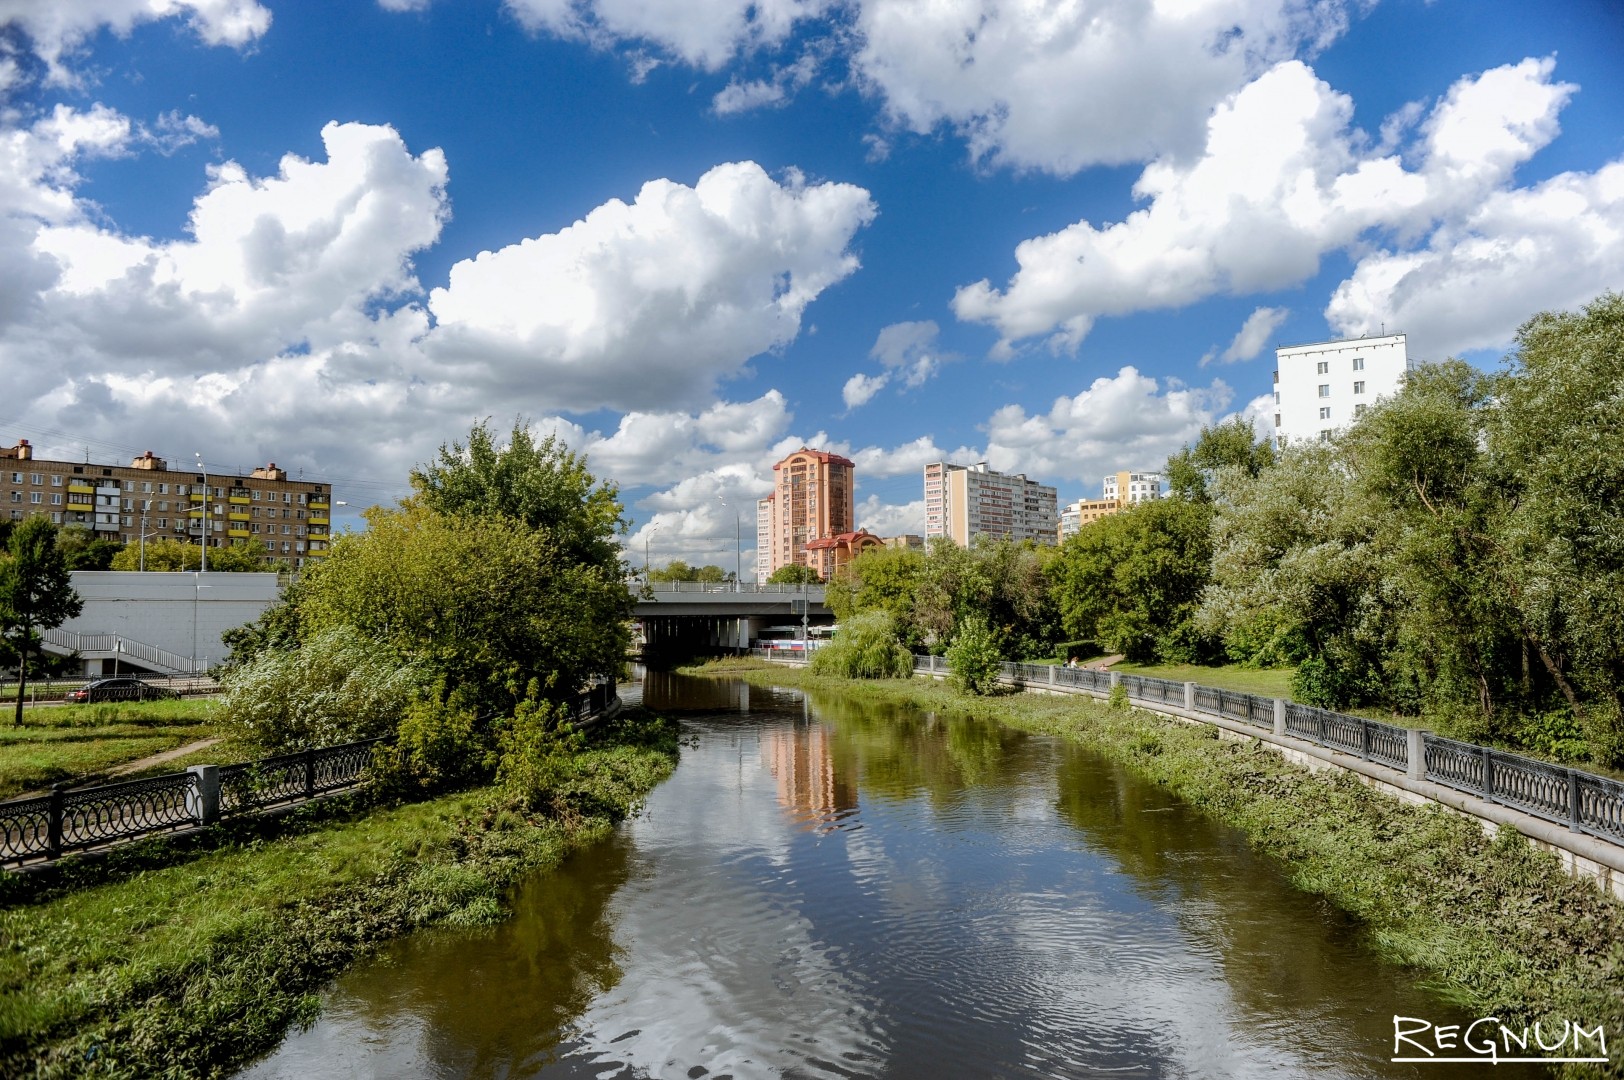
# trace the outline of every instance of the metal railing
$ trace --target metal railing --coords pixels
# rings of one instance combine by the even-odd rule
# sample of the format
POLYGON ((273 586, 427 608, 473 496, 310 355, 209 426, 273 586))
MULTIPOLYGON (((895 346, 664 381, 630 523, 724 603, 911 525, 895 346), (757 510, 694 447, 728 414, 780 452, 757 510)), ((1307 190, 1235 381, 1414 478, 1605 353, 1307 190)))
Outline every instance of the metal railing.
MULTIPOLYGON (((166 831, 213 824, 223 818, 295 803, 365 784, 375 748, 387 741, 381 737, 292 753, 241 764, 194 766, 187 771, 77 789, 56 788, 46 794, 0 802, 0 865, 57 859, 68 853, 166 831)), ((573 701, 568 718, 578 723, 605 713, 616 700, 615 684, 611 681, 596 685, 573 701)))
POLYGON ((135 662, 171 673, 191 672, 195 666, 195 660, 144 642, 133 640, 113 633, 84 634, 59 628, 40 630, 40 638, 43 643, 71 653, 76 651, 82 655, 95 653, 126 657, 135 662))
MULTIPOLYGON (((646 582, 652 592, 706 593, 788 594, 802 595, 821 600, 825 593, 826 586, 781 583, 666 581, 646 582)), ((643 579, 639 578, 632 582, 640 589, 646 583, 643 579)))
MULTIPOLYGON (((1572 768, 1361 717, 1232 690, 1122 673, 1006 662, 1001 665, 1002 678, 1017 685, 1067 687, 1106 697, 1114 685, 1122 685, 1130 701, 1215 717, 1298 738, 1498 803, 1613 843, 1624 844, 1624 783, 1572 768), (1411 751, 1418 746, 1423 761, 1411 763, 1411 751), (1276 728, 1277 709, 1283 716, 1283 726, 1276 728)), ((920 674, 947 674, 947 664, 941 656, 915 655, 914 670, 920 674)))

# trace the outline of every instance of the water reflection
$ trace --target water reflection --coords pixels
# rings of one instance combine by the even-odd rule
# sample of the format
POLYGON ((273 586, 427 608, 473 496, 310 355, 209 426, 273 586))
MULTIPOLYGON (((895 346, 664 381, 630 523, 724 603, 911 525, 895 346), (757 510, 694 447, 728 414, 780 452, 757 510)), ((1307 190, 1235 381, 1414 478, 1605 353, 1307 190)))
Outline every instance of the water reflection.
MULTIPOLYGON (((964 718, 651 672, 644 690, 651 705, 681 713, 694 739, 679 769, 617 837, 518 892, 515 921, 483 936, 443 935, 409 942, 333 987, 322 1020, 248 1075, 496 1077, 861 1076, 1421 1076, 1388 1062, 1394 1012, 1454 1023, 1463 1017, 1360 949, 1352 925, 1291 887, 1236 834, 1205 821, 1162 791, 1075 747, 964 718)), ((1501 1065, 1496 1077, 1532 1075, 1501 1065)))

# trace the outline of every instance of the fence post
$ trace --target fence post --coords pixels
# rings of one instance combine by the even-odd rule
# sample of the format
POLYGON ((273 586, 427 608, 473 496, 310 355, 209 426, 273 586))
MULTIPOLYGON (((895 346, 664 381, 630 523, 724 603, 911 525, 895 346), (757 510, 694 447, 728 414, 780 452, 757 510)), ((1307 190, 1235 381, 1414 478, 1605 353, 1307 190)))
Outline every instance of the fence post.
POLYGON ((1051 665, 1048 669, 1048 683, 1051 687, 1055 685, 1056 681, 1056 674, 1058 665, 1051 665))
POLYGON ((1371 733, 1370 721, 1360 718, 1361 742, 1361 748, 1360 753, 1363 760, 1370 761, 1371 733))
POLYGON ((315 791, 315 752, 313 748, 304 751, 304 798, 313 798, 315 791))
POLYGON ((1492 756, 1492 751, 1487 748, 1481 748, 1483 771, 1484 791, 1486 796, 1492 800, 1494 792, 1494 784, 1492 756))
POLYGON ((1225 705, 1226 701, 1225 696, 1225 691, 1221 688, 1216 689, 1217 703, 1217 716, 1221 718, 1225 717, 1225 705))
POLYGON ((1195 703, 1196 683, 1187 680, 1184 684, 1184 711, 1193 713, 1195 710, 1195 703))
POLYGON ((1121 677, 1117 671, 1112 670, 1108 674, 1108 682, 1109 688, 1113 691, 1120 685, 1121 677))
POLYGON ((1425 780, 1426 769, 1424 731, 1419 728, 1409 728, 1406 732, 1406 757, 1407 763, 1406 774, 1408 778, 1416 780, 1425 780))
POLYGON ((220 798, 219 766, 214 765, 190 766, 187 771, 196 776, 196 791, 187 795, 188 810, 199 825, 213 825, 219 820, 220 798))
POLYGON ((64 806, 65 802, 64 785, 58 784, 52 786, 49 798, 47 833, 47 856, 53 860, 61 857, 64 841, 64 806))
POLYGON ((1286 703, 1284 699, 1276 698, 1273 703, 1273 731, 1276 736, 1284 736, 1286 732, 1286 703))

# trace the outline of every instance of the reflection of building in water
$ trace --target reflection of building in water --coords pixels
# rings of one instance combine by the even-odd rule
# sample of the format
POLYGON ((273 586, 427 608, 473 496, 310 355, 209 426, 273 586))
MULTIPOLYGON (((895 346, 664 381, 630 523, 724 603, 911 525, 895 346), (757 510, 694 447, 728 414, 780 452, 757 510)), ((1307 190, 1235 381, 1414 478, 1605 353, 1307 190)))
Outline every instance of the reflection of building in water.
POLYGON ((776 780, 778 801, 797 819, 813 825, 837 818, 857 808, 857 794, 852 784, 837 774, 828 730, 822 724, 812 723, 767 729, 762 734, 762 759, 776 780))

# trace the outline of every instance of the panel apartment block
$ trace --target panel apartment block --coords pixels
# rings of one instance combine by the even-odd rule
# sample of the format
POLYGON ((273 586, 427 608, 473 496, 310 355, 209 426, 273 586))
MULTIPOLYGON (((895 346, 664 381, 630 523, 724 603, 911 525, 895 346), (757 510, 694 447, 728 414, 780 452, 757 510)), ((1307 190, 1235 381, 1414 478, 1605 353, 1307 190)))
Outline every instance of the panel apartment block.
POLYGON ((1398 392, 1406 372, 1415 366, 1408 356, 1405 334, 1396 334, 1285 347, 1276 350, 1277 367, 1274 373, 1274 423, 1276 446, 1283 448, 1291 442, 1330 438, 1334 432, 1351 424, 1377 399, 1398 392))
POLYGON ((330 546, 331 487, 323 483, 290 480, 274 463, 242 475, 174 469, 148 451, 126 467, 39 459, 27 439, 12 447, 0 447, 0 508, 15 521, 36 514, 48 514, 55 525, 90 529, 95 535, 125 543, 166 538, 199 543, 218 548, 240 542, 252 545, 265 560, 300 567, 309 559, 325 558, 330 546))
POLYGON ((1052 546, 1057 540, 1058 520, 1056 488, 1027 479, 1023 474, 1007 475, 990 470, 984 461, 968 467, 938 461, 924 467, 926 538, 944 537, 961 546, 968 546, 974 536, 983 535, 996 539, 1030 540, 1052 546))

